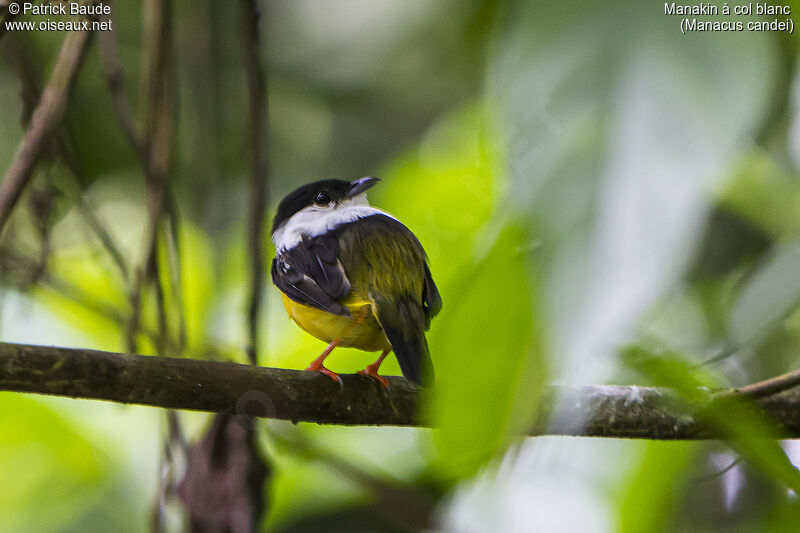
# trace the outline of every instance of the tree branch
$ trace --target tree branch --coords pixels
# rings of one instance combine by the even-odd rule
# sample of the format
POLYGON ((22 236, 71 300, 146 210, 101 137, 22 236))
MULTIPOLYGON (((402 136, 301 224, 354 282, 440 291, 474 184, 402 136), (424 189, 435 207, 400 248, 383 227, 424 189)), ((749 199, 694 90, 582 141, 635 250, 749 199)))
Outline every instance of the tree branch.
POLYGON ((148 217, 142 244, 141 260, 131 279, 129 295, 131 314, 126 333, 127 350, 136 351, 142 308, 142 292, 147 281, 152 281, 155 287, 159 324, 159 341, 156 346, 161 349, 165 346, 167 337, 163 290, 158 272, 157 250, 166 192, 166 181, 169 170, 172 129, 172 87, 169 68, 171 57, 171 3, 167 0, 150 0, 145 3, 144 12, 145 73, 143 85, 146 96, 144 143, 146 158, 144 168, 148 217))
MULTIPOLYGON (((143 166, 147 168, 147 151, 144 138, 136 121, 132 107, 126 95, 124 87, 124 77, 118 40, 114 31, 99 32, 98 41, 102 59, 103 71, 112 99, 114 109, 121 127, 133 149, 143 166)), ((106 21, 111 21, 111 16, 109 15, 106 21)))
POLYGON ((726 395, 745 397, 752 399, 756 399, 766 397, 790 389, 800 386, 800 370, 796 370, 772 378, 754 383, 729 391, 726 395))
POLYGON ((250 293, 247 319, 249 344, 247 348, 248 356, 252 364, 258 364, 259 326, 261 322, 262 295, 264 282, 263 246, 264 238, 264 221, 268 203, 268 182, 269 176, 268 145, 268 103, 265 72, 262 67, 259 49, 259 11, 255 0, 241 0, 242 20, 244 31, 244 56, 248 82, 249 104, 251 164, 250 201, 248 220, 248 243, 250 263, 250 293))
MULTIPOLYGON (((387 393, 371 379, 358 375, 342 375, 342 388, 320 374, 294 370, 266 368, 230 363, 112 353, 92 350, 0 343, 0 390, 45 394, 137 404, 166 408, 226 413, 325 424, 364 425, 425 426, 429 423, 417 416, 419 392, 400 377, 388 377, 392 389, 387 393)), ((707 403, 689 405, 680 403, 668 389, 628 386, 549 387, 541 401, 540 422, 532 425, 529 435, 559 435, 659 439, 696 439, 729 438, 703 422, 703 410, 722 407, 711 394, 707 403)), ((800 387, 754 400, 754 405, 776 424, 775 437, 800 438, 800 387)))
POLYGON ((65 38, 48 83, 34 112, 29 125, 18 147, 13 159, 0 184, 0 232, 1 232, 22 192, 29 181, 44 145, 60 122, 66 108, 69 95, 89 42, 90 32, 86 31, 69 32, 65 38))
MULTIPOLYGON (((71 175, 70 192, 89 229, 94 233, 119 270, 123 279, 128 279, 128 269, 127 264, 121 252, 108 231, 86 198, 81 183, 91 183, 91 178, 85 175, 83 169, 70 149, 70 144, 64 131, 55 131, 52 140, 53 144, 59 156, 71 175)), ((19 76, 22 87, 23 102, 32 108, 40 101, 41 95, 39 89, 41 82, 34 73, 35 69, 27 52, 24 48, 16 50, 14 55, 18 63, 19 76)), ((103 34, 113 34, 113 32, 99 32, 103 34)))

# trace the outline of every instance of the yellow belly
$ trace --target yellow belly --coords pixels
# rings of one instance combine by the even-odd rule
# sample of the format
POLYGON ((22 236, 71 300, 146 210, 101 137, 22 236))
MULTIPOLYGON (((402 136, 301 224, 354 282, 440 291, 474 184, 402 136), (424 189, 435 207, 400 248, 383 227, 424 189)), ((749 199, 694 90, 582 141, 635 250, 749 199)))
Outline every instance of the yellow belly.
POLYGON ((316 308, 295 302, 282 293, 282 300, 287 313, 304 331, 325 342, 339 341, 339 346, 352 347, 366 351, 380 351, 392 348, 383 331, 372 312, 371 304, 351 295, 344 303, 352 315, 347 317, 330 313, 316 308))

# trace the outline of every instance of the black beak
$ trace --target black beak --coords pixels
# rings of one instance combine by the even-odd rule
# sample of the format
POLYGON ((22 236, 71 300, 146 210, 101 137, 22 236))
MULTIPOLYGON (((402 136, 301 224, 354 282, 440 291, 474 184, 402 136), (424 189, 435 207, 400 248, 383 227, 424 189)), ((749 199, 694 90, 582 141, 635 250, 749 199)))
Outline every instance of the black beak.
POLYGON ((346 197, 350 198, 354 197, 363 192, 364 192, 380 181, 380 179, 376 177, 372 177, 368 176, 352 181, 346 193, 346 197))

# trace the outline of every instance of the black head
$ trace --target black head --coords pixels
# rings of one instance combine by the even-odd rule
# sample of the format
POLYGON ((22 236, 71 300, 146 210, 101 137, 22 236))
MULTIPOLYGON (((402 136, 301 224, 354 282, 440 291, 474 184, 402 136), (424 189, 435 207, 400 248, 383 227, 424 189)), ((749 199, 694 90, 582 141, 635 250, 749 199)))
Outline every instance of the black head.
POLYGON ((333 179, 318 181, 299 187, 287 195, 280 203, 273 221, 272 233, 297 212, 311 205, 316 205, 321 207, 338 204, 347 199, 352 198, 364 192, 378 182, 380 178, 370 177, 365 177, 350 182, 342 180, 333 179))

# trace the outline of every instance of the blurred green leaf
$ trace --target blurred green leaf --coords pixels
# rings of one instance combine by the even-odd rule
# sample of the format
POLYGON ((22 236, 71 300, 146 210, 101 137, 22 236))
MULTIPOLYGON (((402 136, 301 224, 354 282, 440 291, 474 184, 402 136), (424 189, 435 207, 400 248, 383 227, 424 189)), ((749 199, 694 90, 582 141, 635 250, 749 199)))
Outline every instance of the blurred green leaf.
POLYGON ((678 18, 665 16, 649 4, 627 0, 605 2, 510 2, 499 23, 488 73, 488 96, 495 110, 497 136, 505 141, 505 161, 510 178, 507 205, 537 224, 541 240, 553 343, 575 381, 596 380, 609 350, 600 350, 629 332, 640 315, 681 278, 698 240, 713 197, 711 193, 758 126, 773 84, 775 43, 766 34, 706 32, 681 35, 678 18))
POLYGON ((545 368, 540 347, 543 343, 537 326, 540 318, 532 303, 531 295, 536 293, 536 281, 528 274, 525 255, 526 233, 511 224, 504 229, 485 258, 474 267, 463 273, 446 303, 437 334, 431 338, 432 353, 436 356, 437 383, 434 389, 430 414, 436 429, 434 435, 438 456, 436 463, 446 477, 463 477, 473 474, 502 448, 511 433, 531 423, 538 393, 545 378, 545 368))
POLYGON ((162 241, 159 252, 162 263, 160 271, 162 275, 161 283, 165 290, 170 328, 173 340, 177 340, 179 324, 178 320, 179 312, 183 312, 186 329, 186 346, 189 353, 202 354, 208 342, 210 322, 210 311, 219 295, 215 294, 215 289, 222 291, 221 283, 214 283, 217 279, 213 272, 214 258, 208 236, 188 220, 181 220, 178 237, 180 247, 178 260, 180 267, 181 298, 179 302, 171 287, 170 265, 167 259, 168 250, 162 241), (177 308, 180 302, 182 309, 177 308))
POLYGON ((795 309, 800 301, 800 241, 778 245, 772 252, 745 281, 733 305, 729 322, 730 336, 735 346, 741 346, 752 342, 777 325, 795 309))
POLYGON ((122 525, 104 514, 103 507, 107 506, 112 515, 115 511, 119 520, 129 517, 120 506, 107 500, 119 498, 120 494, 114 494, 113 463, 93 444, 74 430, 68 423, 52 410, 34 399, 11 393, 0 393, 0 510, 0 527, 4 532, 45 531, 78 531, 73 525, 82 522, 96 528, 112 527, 119 531, 122 525))
MULTIPOLYGON (((766 475, 784 484, 800 495, 800 473, 791 462, 776 437, 777 429, 775 422, 768 420, 747 400, 733 397, 717 403, 706 404, 710 408, 704 408, 701 414, 703 421, 727 437, 726 442, 730 447, 762 471, 766 475)), ((698 388, 698 370, 691 365, 687 358, 675 353, 664 353, 654 354, 641 347, 628 348, 623 355, 625 362, 650 380, 656 380, 661 384, 675 390, 679 398, 692 403, 710 400, 709 390, 698 388)), ((704 382, 717 388, 721 388, 720 382, 710 383, 714 378, 706 371, 704 382)))
POLYGON ((93 339, 94 346, 99 349, 117 350, 121 349, 122 330, 120 320, 127 315, 128 302, 126 289, 113 269, 97 260, 97 251, 85 244, 80 247, 73 248, 69 254, 56 254, 51 258, 50 269, 56 281, 51 285, 40 286, 35 292, 36 299, 54 313, 58 318, 82 331, 93 339))
POLYGON ((318 461, 313 461, 304 456, 278 451, 271 456, 275 464, 275 475, 271 481, 270 490, 273 495, 266 521, 269 530, 273 530, 300 517, 370 501, 365 490, 318 461))
POLYGON ((669 523, 670 516, 681 503, 684 488, 689 478, 688 469, 699 448, 698 443, 686 442, 665 442, 651 441, 644 443, 644 452, 641 462, 637 464, 629 479, 623 484, 618 510, 619 531, 632 533, 663 530, 665 524, 669 523))
POLYGON ((370 193, 371 203, 395 215, 417 235, 428 254, 434 278, 439 285, 446 285, 467 264, 474 259, 476 239, 494 212, 501 192, 502 177, 496 172, 494 159, 495 141, 487 132, 485 112, 480 103, 470 103, 443 117, 433 125, 416 148, 402 154, 391 162, 384 172, 386 183, 378 186, 370 193))
POLYGON ((800 183, 796 171, 791 171, 781 160, 780 156, 766 150, 755 148, 737 163, 731 179, 722 192, 721 202, 731 208, 775 237, 779 237, 797 232, 800 228, 800 218, 796 215, 800 209, 800 183))
POLYGON ((695 365, 680 353, 673 351, 661 351, 655 352, 639 345, 628 345, 621 350, 622 361, 629 367, 637 371, 648 379, 653 386, 663 387, 676 389, 685 399, 692 401, 701 401, 708 396, 709 389, 720 386, 718 378, 712 375, 707 367, 695 365))
POLYGON ((800 501, 795 500, 793 501, 788 501, 776 506, 776 509, 766 519, 763 524, 763 530, 773 533, 794 533, 797 529, 797 517, 800 516, 800 501))

